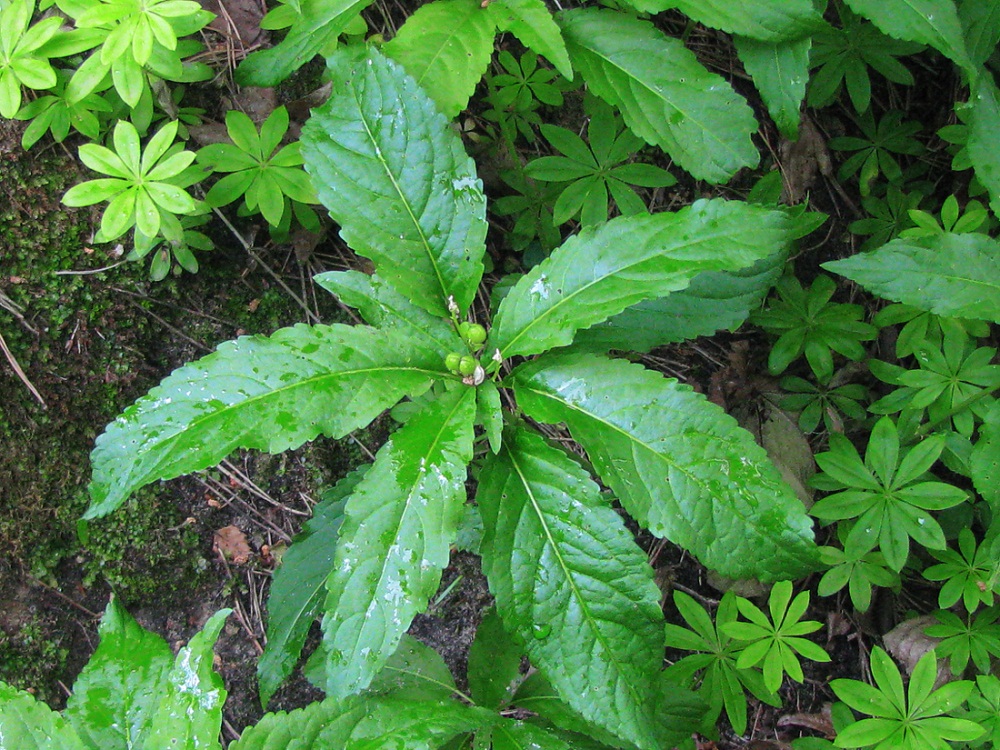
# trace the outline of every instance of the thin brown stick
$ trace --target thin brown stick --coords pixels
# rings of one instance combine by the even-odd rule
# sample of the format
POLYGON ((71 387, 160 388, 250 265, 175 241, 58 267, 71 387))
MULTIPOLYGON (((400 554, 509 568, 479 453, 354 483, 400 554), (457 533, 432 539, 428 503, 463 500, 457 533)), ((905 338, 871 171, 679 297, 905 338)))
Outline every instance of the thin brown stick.
POLYGON ((13 353, 9 348, 1 332, 0 335, 0 350, 2 350, 8 362, 19 378, 45 410, 47 406, 42 396, 22 369, 13 353))

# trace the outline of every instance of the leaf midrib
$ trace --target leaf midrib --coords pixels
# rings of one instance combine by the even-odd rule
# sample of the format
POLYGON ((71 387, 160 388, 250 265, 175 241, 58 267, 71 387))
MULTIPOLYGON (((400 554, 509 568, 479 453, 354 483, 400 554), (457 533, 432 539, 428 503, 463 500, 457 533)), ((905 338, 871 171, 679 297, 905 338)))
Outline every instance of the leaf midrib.
MULTIPOLYGON (((615 278, 625 272, 659 257, 664 260, 678 260, 668 256, 664 257, 667 252, 673 253, 679 250, 684 250, 715 241, 722 237, 738 235, 738 230, 730 229, 711 234, 698 230, 698 237, 690 242, 673 244, 668 248, 653 252, 627 265, 618 266, 606 274, 587 283, 570 293, 562 297, 560 301, 536 314, 528 324, 516 335, 508 343, 502 350, 502 357, 507 358, 506 352, 513 347, 515 343, 557 310, 594 286, 615 278)), ((706 267, 690 274, 687 279, 689 285, 692 278, 699 272, 725 270, 728 266, 710 268, 706 267)), ((657 297, 656 293, 651 293, 642 299, 657 297)), ((684 274, 683 269, 671 274, 684 274)), ((607 319, 610 315, 595 322, 595 324, 607 319)))
POLYGON ((601 645, 607 657, 607 663, 614 665, 620 683, 624 683, 634 702, 635 707, 641 710, 645 704, 623 667, 621 661, 615 657, 615 653, 597 625, 596 619, 591 612, 587 600, 581 593, 565 561, 561 550, 555 540, 530 484, 515 455, 510 449, 506 448, 512 467, 517 474, 535 514, 539 521, 548 544, 553 550, 562 572, 569 585, 574 598, 578 601, 595 638, 601 645))

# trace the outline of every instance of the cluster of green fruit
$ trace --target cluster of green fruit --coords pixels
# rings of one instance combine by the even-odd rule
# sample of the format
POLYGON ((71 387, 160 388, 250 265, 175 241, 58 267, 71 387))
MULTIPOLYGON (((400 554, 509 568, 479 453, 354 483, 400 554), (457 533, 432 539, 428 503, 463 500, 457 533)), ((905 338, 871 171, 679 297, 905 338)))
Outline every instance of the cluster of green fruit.
MULTIPOLYGON (((448 370, 454 374, 462 376, 464 382, 469 385, 477 385, 485 379, 485 371, 477 358, 473 353, 463 354, 459 352, 451 352, 445 359, 445 364, 448 370)), ((477 352, 485 342, 487 337, 486 329, 480 324, 464 321, 458 324, 458 332, 463 341, 469 346, 470 352, 477 352)))

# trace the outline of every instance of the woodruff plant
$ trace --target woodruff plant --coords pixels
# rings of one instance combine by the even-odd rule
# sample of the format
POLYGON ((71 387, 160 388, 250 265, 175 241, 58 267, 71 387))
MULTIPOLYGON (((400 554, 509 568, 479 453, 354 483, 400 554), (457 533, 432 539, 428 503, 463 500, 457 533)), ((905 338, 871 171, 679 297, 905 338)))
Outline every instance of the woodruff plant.
MULTIPOLYGON (((693 726, 677 718, 686 693, 659 680, 666 639, 660 597, 644 554, 581 462, 540 435, 531 423, 564 424, 588 455, 596 474, 640 525, 683 546, 726 577, 774 580, 802 574, 819 566, 809 518, 764 452, 729 416, 688 387, 589 345, 572 346, 576 332, 613 317, 645 299, 679 293, 699 274, 740 270, 788 248, 794 221, 781 210, 722 200, 701 201, 680 211, 617 219, 572 237, 516 283, 500 303, 489 330, 466 318, 483 273, 486 203, 470 157, 433 103, 401 68, 374 49, 344 47, 329 58, 334 92, 303 128, 302 153, 316 190, 350 246, 374 262, 376 275, 339 271, 318 276, 319 283, 359 310, 369 326, 301 325, 224 344, 213 354, 178 370, 109 426, 94 449, 89 519, 114 511, 136 487, 214 465, 237 447, 283 452, 321 434, 338 438, 366 425, 402 398, 422 396, 422 404, 379 451, 373 464, 347 493, 334 553, 298 558, 303 568, 323 566, 323 589, 304 591, 297 612, 323 615, 326 692, 343 700, 369 686, 438 587, 467 499, 468 466, 480 448, 481 463, 475 500, 483 522, 482 563, 505 628, 523 640, 525 653, 567 704, 592 725, 640 748, 669 747, 693 726)), ((276 637, 268 645, 287 658, 265 661, 264 691, 272 691, 296 661, 302 640, 276 637)), ((272 620, 296 620, 287 610, 270 612, 272 620)))

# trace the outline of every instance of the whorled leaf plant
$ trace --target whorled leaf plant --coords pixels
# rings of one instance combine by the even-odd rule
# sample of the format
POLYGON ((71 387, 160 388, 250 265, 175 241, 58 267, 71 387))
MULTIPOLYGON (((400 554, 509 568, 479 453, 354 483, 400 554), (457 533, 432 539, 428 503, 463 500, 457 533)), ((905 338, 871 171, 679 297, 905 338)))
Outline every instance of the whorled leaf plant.
MULTIPOLYGON (((809 517, 749 433, 692 389, 626 360, 609 357, 599 345, 574 345, 575 334, 645 300, 680 293, 699 275, 734 272, 785 251, 795 231, 783 211, 724 199, 702 201, 676 212, 621 218, 579 233, 518 281, 498 307, 488 334, 466 318, 483 273, 486 203, 473 163, 433 102, 399 66, 374 49, 344 47, 329 58, 334 91, 302 129, 302 154, 319 196, 352 249, 373 261, 377 273, 324 273, 317 281, 359 310, 369 325, 301 325, 220 345, 217 352, 177 370, 108 427, 95 446, 90 518, 112 512, 138 486, 212 466, 238 447, 282 452, 321 435, 337 438, 362 427, 403 398, 421 396, 419 409, 392 435, 363 476, 354 475, 342 494, 342 518, 324 517, 309 531, 316 554, 295 556, 297 568, 311 583, 271 614, 287 634, 295 620, 323 616, 326 691, 334 699, 345 699, 370 685, 437 588, 467 501, 468 465, 478 453, 482 463, 475 500, 483 520, 482 563, 505 628, 523 640, 525 653, 566 703, 588 723, 644 750, 672 745, 677 736, 667 708, 678 695, 659 678, 665 638, 658 592, 644 554, 600 490, 601 481, 640 525, 687 548, 705 564, 732 578, 788 579, 818 567, 809 517), (531 421, 565 425, 590 457, 596 476, 533 428, 531 421), (315 542, 335 538, 335 550, 315 542)), ((274 637, 268 648, 289 650, 290 658, 266 659, 262 682, 268 695, 293 666, 302 639, 274 637)))

